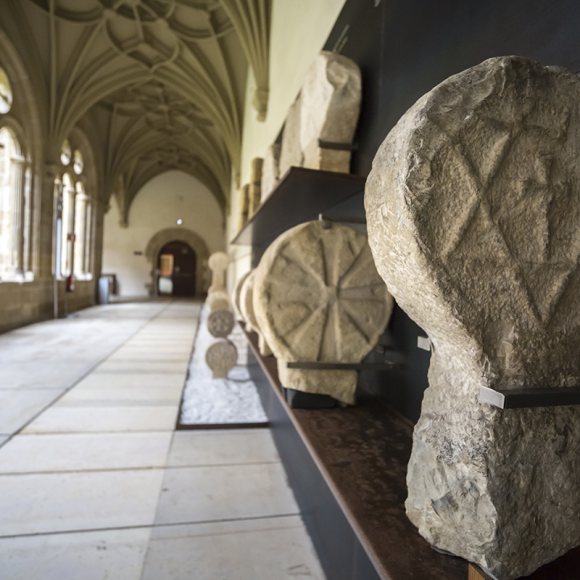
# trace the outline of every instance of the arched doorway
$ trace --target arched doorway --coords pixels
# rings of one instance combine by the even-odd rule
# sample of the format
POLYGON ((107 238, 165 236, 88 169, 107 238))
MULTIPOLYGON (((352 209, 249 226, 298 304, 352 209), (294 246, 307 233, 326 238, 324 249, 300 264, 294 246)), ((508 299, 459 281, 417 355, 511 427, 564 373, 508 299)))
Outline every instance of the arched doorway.
POLYGON ((195 252, 187 243, 180 241, 171 241, 163 246, 159 252, 157 261, 159 273, 157 290, 159 294, 186 297, 193 297, 196 293, 196 279, 197 257, 195 252))

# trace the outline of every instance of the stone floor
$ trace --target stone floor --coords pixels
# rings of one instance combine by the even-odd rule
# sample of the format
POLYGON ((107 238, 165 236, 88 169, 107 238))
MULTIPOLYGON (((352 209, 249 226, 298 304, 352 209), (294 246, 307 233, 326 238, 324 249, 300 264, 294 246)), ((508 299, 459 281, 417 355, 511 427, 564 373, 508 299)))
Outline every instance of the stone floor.
POLYGON ((243 580, 324 579, 268 431, 264 430, 174 431, 200 305, 180 301, 114 305, 89 309, 70 319, 34 325, 0 336, 0 578, 9 580, 182 580, 243 580))

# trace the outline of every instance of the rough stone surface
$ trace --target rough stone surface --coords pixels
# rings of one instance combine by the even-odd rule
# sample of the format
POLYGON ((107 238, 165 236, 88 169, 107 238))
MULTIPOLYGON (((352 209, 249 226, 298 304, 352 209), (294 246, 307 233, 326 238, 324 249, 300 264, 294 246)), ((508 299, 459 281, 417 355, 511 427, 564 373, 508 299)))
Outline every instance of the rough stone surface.
POLYGON ((209 292, 207 297, 206 302, 211 311, 219 309, 216 307, 224 303, 229 304, 229 300, 227 292, 224 290, 218 290, 220 291, 215 290, 209 292))
POLYGON ((354 404, 357 378, 356 371, 328 371, 287 369, 286 363, 290 361, 311 362, 359 362, 375 345, 384 330, 392 311, 393 301, 376 270, 365 235, 347 227, 335 224, 323 224, 316 221, 299 225, 282 234, 266 251, 256 271, 253 302, 257 323, 273 353, 278 359, 281 382, 287 387, 314 393, 327 394, 346 404, 354 404))
POLYGON ((263 164, 262 173, 261 188, 262 202, 269 196, 278 184, 280 177, 280 153, 281 147, 279 143, 274 143, 267 149, 263 164))
POLYGON ((245 279, 241 289, 240 298, 240 306, 243 318, 246 324, 246 330, 257 333, 259 338, 259 351, 262 356, 270 356, 272 352, 260 329, 255 313, 254 304, 254 286, 256 269, 250 271, 245 279))
POLYGON ((222 252, 215 252, 209 257, 208 264, 209 267, 212 272, 212 278, 211 285, 208 291, 210 293, 218 291, 226 291, 226 276, 228 264, 228 257, 226 253, 222 252))
POLYGON ((210 301, 209 306, 211 312, 224 311, 231 310, 229 299, 220 296, 210 301))
POLYGON ((253 289, 255 277, 255 269, 253 269, 245 277, 240 289, 240 310, 244 321, 246 325, 246 329, 250 332, 256 332, 259 330, 254 311, 253 300, 253 289))
POLYGON ((361 77, 359 68, 355 62, 339 54, 324 51, 319 54, 308 71, 301 91, 300 126, 300 147, 303 154, 303 166, 309 168, 349 173, 351 152, 320 147, 319 141, 349 146, 352 142, 360 112, 361 100, 361 77))
POLYGON ((249 218, 250 212, 250 188, 249 184, 245 184, 240 191, 241 199, 240 210, 240 214, 239 229, 241 230, 246 224, 249 218))
POLYGON ((249 215, 252 216, 259 208, 261 201, 261 186, 263 163, 263 158, 254 158, 251 163, 249 193, 249 215))
POLYGON ((377 267, 400 306, 426 331, 434 344, 428 382, 409 466, 407 514, 423 536, 437 547, 471 560, 502 580, 522 576, 580 544, 580 407, 558 407, 500 411, 478 403, 479 388, 556 387, 580 385, 580 276, 579 265, 580 237, 580 78, 515 56, 494 59, 449 78, 419 100, 401 119, 378 150, 368 182, 365 200, 370 240, 377 267))
POLYGON ((246 279, 250 274, 251 270, 244 274, 239 278, 234 290, 234 301, 235 311, 240 319, 245 320, 241 308, 241 291, 244 283, 246 279))
POLYGON ((223 339, 216 342, 209 347, 206 352, 206 363, 211 370, 214 378, 227 378, 228 374, 237 363, 238 353, 234 344, 227 340, 223 339))
POLYGON ((207 323, 208 329, 211 335, 217 338, 225 338, 230 335, 234 327, 235 322, 234 315, 229 309, 221 309, 219 310, 214 310, 209 314, 207 323))
POLYGON ((302 167, 303 163, 303 155, 300 142, 300 126, 301 104, 301 96, 299 95, 289 110, 283 130, 282 137, 279 166, 279 174, 281 179, 292 166, 302 167))

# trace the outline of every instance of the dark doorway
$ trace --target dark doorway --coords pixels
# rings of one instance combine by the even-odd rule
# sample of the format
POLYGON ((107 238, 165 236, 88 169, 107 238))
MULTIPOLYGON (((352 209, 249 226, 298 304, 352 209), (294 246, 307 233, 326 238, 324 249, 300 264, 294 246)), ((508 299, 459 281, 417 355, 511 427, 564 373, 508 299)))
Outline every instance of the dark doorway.
POLYGON ((163 246, 159 253, 158 260, 158 268, 159 272, 158 283, 158 294, 167 295, 189 297, 195 296, 196 292, 196 255, 194 251, 188 244, 178 241, 174 241, 163 246))

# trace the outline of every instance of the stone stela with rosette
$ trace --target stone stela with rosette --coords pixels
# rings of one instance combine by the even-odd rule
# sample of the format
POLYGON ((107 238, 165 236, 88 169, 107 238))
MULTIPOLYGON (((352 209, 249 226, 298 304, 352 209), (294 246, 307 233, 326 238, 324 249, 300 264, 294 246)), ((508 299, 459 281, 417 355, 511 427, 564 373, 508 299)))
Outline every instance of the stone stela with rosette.
POLYGON ((407 515, 431 545, 474 562, 501 580, 524 576, 580 544, 580 407, 572 406, 499 409, 479 401, 482 388, 501 393, 551 387, 558 391, 580 385, 580 92, 578 75, 513 56, 491 59, 446 80, 422 97, 400 120, 378 150, 368 181, 365 200, 370 242, 377 267, 400 306, 426 331, 433 345, 429 376, 408 470, 407 515))
POLYGON ((343 363, 359 363, 377 343, 389 320, 393 306, 393 300, 376 270, 365 235, 351 228, 333 223, 314 221, 296 226, 278 237, 265 253, 256 271, 253 292, 253 304, 258 325, 278 361, 280 380, 285 387, 312 393, 328 395, 345 404, 354 404, 357 379, 357 370, 288 368, 288 362, 343 363))

